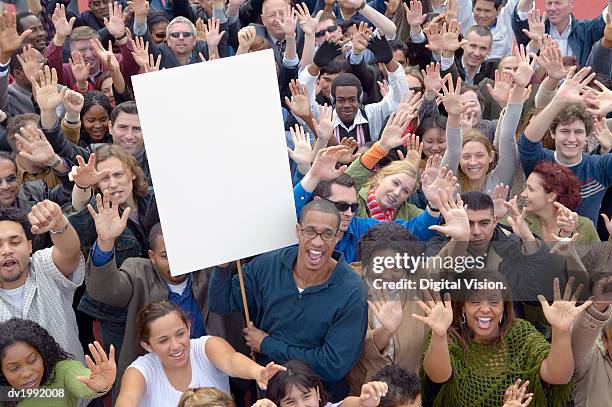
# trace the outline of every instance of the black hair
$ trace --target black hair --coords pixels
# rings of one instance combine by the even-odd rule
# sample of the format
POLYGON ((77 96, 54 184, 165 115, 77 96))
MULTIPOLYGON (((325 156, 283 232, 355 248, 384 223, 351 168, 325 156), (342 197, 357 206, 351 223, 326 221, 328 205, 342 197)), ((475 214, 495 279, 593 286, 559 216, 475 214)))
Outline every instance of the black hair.
MULTIPOLYGON (((505 0, 482 0, 485 1, 494 3, 494 6, 496 10, 500 10, 498 9, 504 4, 505 0)), ((473 5, 473 9, 476 5, 476 2, 479 0, 472 0, 473 5)))
POLYGON ((16 14, 15 18, 16 22, 16 30, 18 34, 22 34, 25 30, 22 24, 22 20, 27 17, 32 16, 36 17, 38 20, 38 17, 32 13, 31 12, 23 11, 25 12, 20 12, 16 14))
POLYGON ((114 123, 120 113, 123 112, 127 114, 138 114, 138 110, 137 107, 136 102, 132 101, 127 101, 119 104, 112 110, 110 117, 111 125, 114 123))
MULTIPOLYGON (((0 324, 0 359, 4 358, 7 348, 19 342, 24 342, 36 349, 43 361, 44 371, 41 381, 41 386, 53 380, 53 374, 55 365, 62 360, 73 359, 74 357, 62 349, 52 336, 41 326, 37 323, 26 319, 12 318, 0 324)), ((0 386, 11 386, 4 375, 0 370, 0 386)))
POLYGON ((23 68, 17 56, 21 56, 23 52, 23 47, 20 47, 14 51, 11 56, 11 58, 9 62, 10 73, 14 75, 14 72, 17 70, 23 71, 23 68))
POLYGON ((339 74, 345 72, 350 72, 350 65, 348 61, 344 55, 340 55, 333 59, 329 64, 325 65, 320 68, 320 75, 325 74, 339 74))
POLYGON ((84 101, 83 106, 81 110, 80 115, 82 121, 84 114, 89 111, 92 107, 98 105, 103 107, 107 113, 109 118, 113 110, 109 99, 103 92, 96 90, 92 90, 84 94, 84 101))
POLYGON ((381 251, 386 250, 403 255, 405 253, 411 256, 417 256, 422 253, 422 247, 417 243, 417 239, 401 225, 394 223, 381 223, 372 228, 368 229, 367 231, 360 239, 357 246, 358 256, 361 260, 362 266, 367 268, 371 264, 374 256, 381 251))
POLYGON ((461 194, 461 198, 468 209, 477 211, 482 210, 494 210, 494 206, 492 198, 487 194, 483 192, 479 191, 469 191, 461 194))
POLYGON ((165 22, 168 23, 168 20, 164 12, 162 12, 150 11, 147 17, 147 25, 148 27, 152 27, 156 25, 157 24, 165 22))
POLYGON ((150 249, 154 251, 156 249, 157 243, 157 238, 158 236, 162 236, 163 238, 163 234, 160 221, 159 223, 158 221, 150 230, 148 236, 148 244, 150 249))
POLYGON ((31 230, 31 225, 26 214, 22 209, 11 207, 0 207, 0 221, 12 221, 18 223, 23 227, 27 240, 31 241, 33 237, 31 230))
POLYGON ((321 181, 315 188, 312 194, 312 198, 317 197, 324 199, 328 199, 332 193, 331 188, 334 184, 342 186, 351 188, 355 188, 355 184, 352 178, 347 174, 345 173, 332 180, 328 181, 321 181))
POLYGON ((339 86, 356 87, 358 92, 357 91, 357 96, 360 101, 361 99, 362 91, 363 93, 361 82, 354 74, 342 72, 332 81, 331 88, 331 95, 334 99, 336 95, 336 88, 339 86))
POLYGON ((337 219, 336 231, 339 228, 341 219, 339 212, 333 203, 327 200, 323 199, 314 200, 305 205, 301 212, 299 220, 300 225, 302 225, 303 220, 306 216, 306 214, 312 211, 335 215, 337 219))
POLYGON ((291 360, 282 365, 287 369, 275 374, 268 382, 266 393, 267 398, 280 407, 281 401, 288 395, 293 385, 303 392, 308 392, 314 388, 318 388, 320 398, 319 407, 324 407, 327 403, 327 396, 324 391, 322 381, 312 368, 302 361, 298 360, 291 360))
POLYGON ((393 52, 400 50, 404 53, 406 59, 408 59, 408 48, 405 42, 395 39, 391 40, 389 40, 389 45, 393 52))
POLYGON ((379 407, 393 407, 409 403, 413 403, 420 394, 420 384, 418 375, 412 371, 403 368, 394 363, 381 369, 372 377, 371 381, 380 381, 385 382, 388 386, 388 390, 385 396, 380 400, 379 407))

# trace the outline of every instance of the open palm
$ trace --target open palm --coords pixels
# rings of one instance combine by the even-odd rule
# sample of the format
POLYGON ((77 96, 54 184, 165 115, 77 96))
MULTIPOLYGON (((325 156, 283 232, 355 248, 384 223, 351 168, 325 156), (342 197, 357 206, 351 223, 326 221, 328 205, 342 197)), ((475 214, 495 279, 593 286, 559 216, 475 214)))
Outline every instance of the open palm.
POLYGON ((425 292, 426 302, 417 299, 417 304, 424 312, 426 316, 421 316, 416 314, 412 314, 412 317, 424 323, 429 326, 433 333, 439 336, 445 336, 453 321, 453 313, 450 298, 450 294, 445 294, 444 302, 440 299, 437 293, 433 299, 429 292, 425 292))
POLYGON ((100 194, 97 194, 96 198, 97 214, 90 203, 87 207, 90 214, 94 220, 98 239, 102 241, 112 241, 122 234, 126 227, 130 211, 128 206, 120 217, 118 212, 119 206, 117 202, 117 198, 114 196, 112 200, 112 205, 109 191, 105 189, 103 200, 100 194))
POLYGON ((572 288, 575 277, 571 277, 566 286, 563 297, 561 298, 558 278, 555 278, 553 283, 554 301, 550 306, 544 296, 538 295, 545 317, 552 327, 560 332, 568 332, 577 316, 593 302, 590 300, 585 302, 580 306, 576 306, 577 299, 582 289, 582 284, 572 296, 572 288))
POLYGON ((377 319, 385 330, 393 334, 397 332, 397 330, 401 324, 403 318, 403 314, 401 304, 399 301, 367 301, 370 307, 377 319))
POLYGON ((102 392, 112 386, 116 377, 115 351, 113 345, 111 345, 108 357, 100 344, 96 341, 94 344, 89 344, 89 349, 93 357, 93 361, 89 355, 85 356, 87 364, 90 370, 90 376, 81 376, 77 377, 78 380, 86 384, 88 387, 96 392, 102 392))

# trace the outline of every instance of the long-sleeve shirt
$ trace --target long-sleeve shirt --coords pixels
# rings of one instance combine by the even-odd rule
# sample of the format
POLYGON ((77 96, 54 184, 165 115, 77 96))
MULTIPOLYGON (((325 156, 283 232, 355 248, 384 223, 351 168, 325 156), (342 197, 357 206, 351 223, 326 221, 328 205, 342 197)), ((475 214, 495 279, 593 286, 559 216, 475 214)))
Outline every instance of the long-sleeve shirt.
MULTIPOLYGON (((576 176, 581 185, 581 189, 580 193, 582 200, 576 211, 580 215, 586 216, 592 220, 595 225, 598 222, 600 205, 607 189, 612 183, 612 153, 601 155, 591 155, 587 153, 583 153, 580 162, 572 166, 567 166, 576 176)), ((518 141, 518 148, 520 155, 520 159, 525 175, 528 176, 538 162, 544 160, 557 163, 556 152, 543 148, 542 142, 532 142, 523 134, 518 141)))
MULTIPOLYGON (((349 225, 347 230, 337 244, 335 249, 343 253, 347 262, 351 263, 357 260, 357 244, 360 238, 365 234, 367 230, 383 222, 372 218, 365 218, 353 217, 349 225)), ((429 226, 438 224, 441 217, 433 217, 425 210, 421 214, 407 221, 398 219, 393 221, 403 226, 419 240, 423 241, 427 241, 433 237, 435 233, 429 229, 429 226)), ((300 181, 294 188, 294 197, 296 210, 298 219, 304 206, 308 203, 313 193, 305 191, 300 181)))
MULTIPOLYGON (((497 165, 492 171, 487 174, 484 191, 488 193, 492 191, 497 184, 502 183, 506 185, 511 185, 518 165, 518 156, 515 135, 521 116, 523 103, 508 103, 505 114, 501 122, 499 149, 499 157, 497 165)), ((461 129, 447 128, 447 148, 442 161, 442 165, 447 165, 450 170, 457 174, 460 159, 462 146, 461 137, 461 129)))
MULTIPOLYGON (((337 381, 345 377, 357 361, 361 352, 367 324, 366 286, 359 276, 346 262, 340 253, 334 252, 333 257, 338 261, 335 268, 326 282, 299 290, 291 273, 299 251, 296 245, 261 255, 242 267, 247 302, 254 325, 268 334, 261 343, 258 364, 273 361, 280 363, 293 359, 303 360, 325 381, 337 381)), ((230 269, 216 267, 213 272, 208 291, 211 311, 223 315, 236 311, 244 311, 238 276, 232 277, 230 269)))
MULTIPOLYGON (((386 118, 396 110, 401 101, 410 92, 406 79, 406 73, 400 65, 395 71, 388 71, 389 93, 379 102, 366 105, 363 107, 367 121, 371 141, 377 141, 383 128, 384 123, 386 118)), ((299 82, 303 84, 308 91, 310 106, 314 117, 318 120, 319 116, 318 105, 316 101, 316 97, 315 86, 317 77, 310 74, 306 68, 299 75, 299 82)), ((333 116, 333 121, 340 121, 334 108, 333 116)), ((353 128, 346 129, 349 131, 353 128)), ((304 123, 297 119, 302 124, 304 123)))

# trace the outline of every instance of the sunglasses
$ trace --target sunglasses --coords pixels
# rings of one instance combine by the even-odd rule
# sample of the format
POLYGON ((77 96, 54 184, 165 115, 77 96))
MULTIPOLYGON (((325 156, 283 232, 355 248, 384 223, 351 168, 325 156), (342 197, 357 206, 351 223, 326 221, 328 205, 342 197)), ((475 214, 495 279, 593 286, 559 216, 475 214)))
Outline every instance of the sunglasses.
POLYGON ((342 202, 335 202, 328 199, 327 200, 332 203, 333 203, 336 208, 339 212, 344 212, 348 210, 350 208, 352 213, 356 213, 358 209, 359 205, 358 203, 348 204, 350 203, 342 202))
MULTIPOLYGON (((162 39, 166 38, 166 33, 164 32, 159 32, 161 33, 156 33, 153 35, 157 38, 162 39)), ((189 34, 191 34, 190 32, 189 34)), ((177 36, 176 38, 178 38, 177 36)))
POLYGON ((323 30, 316 32, 315 35, 316 38, 319 38, 324 36, 326 32, 331 34, 331 33, 335 32, 338 28, 338 25, 335 24, 323 30))
POLYGON ((169 35, 173 38, 179 38, 182 33, 183 38, 188 38, 192 36, 192 32, 173 32, 169 35))
POLYGON ((7 184, 12 184, 16 182, 17 180, 17 179, 16 175, 10 175, 4 178, 0 177, 0 185, 2 185, 5 180, 7 184))

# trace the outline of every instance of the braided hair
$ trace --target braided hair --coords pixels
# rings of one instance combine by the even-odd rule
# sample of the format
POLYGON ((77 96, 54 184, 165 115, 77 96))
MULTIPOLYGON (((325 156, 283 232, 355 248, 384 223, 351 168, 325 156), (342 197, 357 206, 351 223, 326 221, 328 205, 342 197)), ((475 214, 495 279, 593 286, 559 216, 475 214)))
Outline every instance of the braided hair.
POLYGON ((110 117, 113 108, 112 107, 110 101, 106 95, 100 91, 92 90, 84 95, 84 103, 80 113, 80 117, 82 122, 84 114, 88 112, 93 106, 99 105, 103 107, 106 111, 109 117, 110 117))

